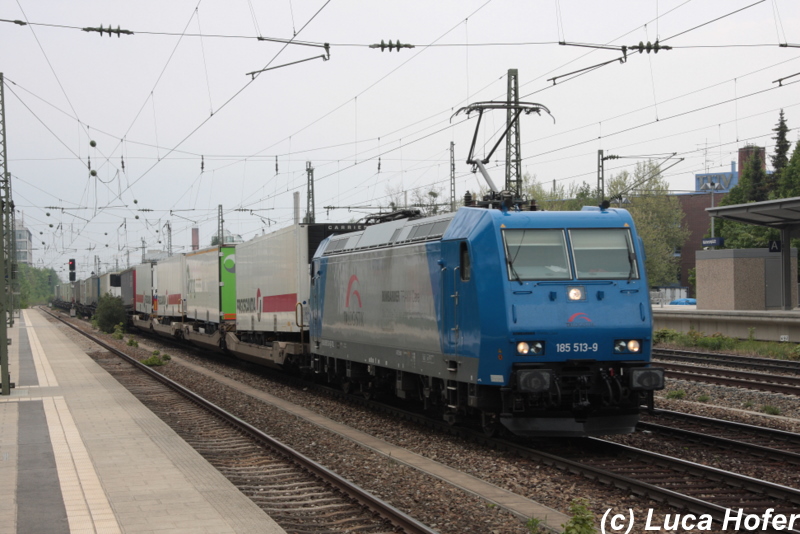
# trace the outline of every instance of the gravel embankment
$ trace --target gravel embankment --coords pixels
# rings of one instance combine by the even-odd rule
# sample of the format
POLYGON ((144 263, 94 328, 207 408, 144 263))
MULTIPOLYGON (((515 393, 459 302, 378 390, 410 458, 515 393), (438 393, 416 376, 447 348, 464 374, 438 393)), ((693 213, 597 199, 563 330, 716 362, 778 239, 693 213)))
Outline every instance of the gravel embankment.
MULTIPOLYGON (((677 512, 662 505, 508 453, 499 452, 418 426, 309 392, 299 390, 233 367, 207 361, 183 350, 160 346, 157 341, 148 340, 141 343, 151 348, 134 350, 140 359, 148 356, 153 348, 190 361, 233 379, 268 392, 342 423, 512 491, 564 513, 574 499, 585 498, 598 520, 611 507, 617 514, 632 509, 638 521, 654 509, 654 524, 663 524, 664 514, 677 512)), ((503 533, 530 532, 524 522, 482 500, 387 458, 356 446, 351 442, 240 393, 221 386, 216 381, 193 372, 174 361, 158 369, 164 374, 194 390, 326 466, 443 533, 503 533)), ((749 400, 757 406, 768 402, 795 415, 798 406, 791 407, 791 400, 747 392, 738 397, 730 392, 719 391, 720 386, 702 386, 692 383, 668 384, 668 389, 685 389, 689 400, 707 394, 710 400, 705 403, 669 400, 660 395, 656 406, 725 418, 732 414, 754 424, 765 424, 760 417, 720 410, 717 406, 740 408, 749 400)), ((65 327, 65 333, 88 352, 103 350, 65 327)), ((800 422, 790 422, 784 418, 769 418, 775 427, 790 430, 800 426, 800 422)), ((132 348, 105 336, 110 343, 130 353, 132 348)))

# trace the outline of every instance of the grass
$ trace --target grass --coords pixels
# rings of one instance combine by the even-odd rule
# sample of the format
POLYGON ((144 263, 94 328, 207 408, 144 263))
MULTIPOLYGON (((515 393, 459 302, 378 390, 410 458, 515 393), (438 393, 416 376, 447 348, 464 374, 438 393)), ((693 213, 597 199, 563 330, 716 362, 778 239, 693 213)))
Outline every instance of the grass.
POLYGON ((753 338, 752 331, 750 338, 746 340, 742 340, 725 336, 720 333, 715 333, 709 336, 702 332, 694 330, 684 333, 669 329, 659 329, 654 332, 653 340, 655 345, 660 348, 697 349, 712 351, 719 351, 728 353, 777 359, 800 361, 800 345, 793 343, 757 341, 753 338))
POLYGON ((159 366, 166 365, 162 358, 156 355, 154 355, 140 362, 143 364, 151 367, 155 366, 159 366))
POLYGON ((668 399, 681 399, 685 398, 686 394, 685 390, 681 389, 677 390, 671 390, 667 392, 666 397, 668 399))
POLYGON ((767 414, 770 415, 780 415, 780 409, 774 406, 769 405, 765 405, 763 406, 762 407, 762 411, 767 414))
POLYGON ((698 402, 706 402, 711 399, 710 398, 708 395, 703 394, 703 395, 698 396, 697 399, 698 402))

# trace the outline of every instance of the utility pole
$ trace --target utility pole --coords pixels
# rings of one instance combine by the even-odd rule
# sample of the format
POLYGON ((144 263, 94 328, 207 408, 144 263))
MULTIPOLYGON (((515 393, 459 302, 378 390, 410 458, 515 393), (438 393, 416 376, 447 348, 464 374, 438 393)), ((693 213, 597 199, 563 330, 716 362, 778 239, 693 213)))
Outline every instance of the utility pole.
POLYGON ((604 152, 601 148, 598 152, 598 169, 597 182, 598 204, 602 204, 604 197, 604 161, 603 154, 604 152))
POLYGON ((223 216, 222 207, 221 203, 218 207, 218 245, 224 245, 224 223, 223 216))
POLYGON ((3 189, 5 204, 4 214, 5 220, 5 239, 6 237, 5 249, 8 260, 6 264, 6 285, 8 313, 8 326, 13 328, 15 303, 14 297, 16 285, 17 264, 16 243, 15 209, 11 189, 10 173, 7 172, 3 185, 3 189))
MULTIPOLYGON (((0 393, 6 396, 10 395, 11 382, 10 384, 7 328, 8 322, 8 310, 6 298, 7 292, 4 286, 0 296, 0 382, 1 386, 0 393)), ((4 97, 4 76, 0 72, 0 179, 6 182, 10 181, 10 174, 7 168, 7 154, 4 97)), ((6 249, 0 253, 0 273, 6 273, 6 249)), ((4 217, 0 215, 0 237, 6 232, 4 217)), ((1 203, 3 216, 8 207, 9 198, 3 198, 1 203)), ((11 281, 7 279, 6 284, 11 281)))
POLYGON ((306 162, 307 180, 307 206, 306 223, 311 224, 315 223, 315 210, 314 187, 314 169, 309 161, 306 162))
POLYGON ((172 238, 171 225, 169 221, 168 220, 166 224, 167 228, 167 244, 168 256, 171 257, 173 253, 172 252, 172 238))
POLYGON ((454 148, 454 142, 451 141, 450 146, 450 206, 451 212, 456 212, 455 182, 455 171, 454 148))
POLYGON ((508 69, 508 84, 507 99, 509 106, 507 109, 507 129, 508 135, 506 143, 506 174, 505 189, 511 192, 514 198, 518 198, 521 194, 522 184, 520 143, 519 113, 517 110, 519 103, 519 94, 518 73, 518 69, 508 69))
MULTIPOLYGON (((604 161, 612 159, 618 159, 621 157, 617 155, 612 155, 604 156, 604 152, 602 149, 598 151, 598 174, 597 183, 598 205, 602 205, 604 201, 604 161)), ((620 203, 622 200, 620 197, 620 203)))
POLYGON ((142 263, 145 263, 146 259, 146 245, 145 238, 142 238, 142 263))

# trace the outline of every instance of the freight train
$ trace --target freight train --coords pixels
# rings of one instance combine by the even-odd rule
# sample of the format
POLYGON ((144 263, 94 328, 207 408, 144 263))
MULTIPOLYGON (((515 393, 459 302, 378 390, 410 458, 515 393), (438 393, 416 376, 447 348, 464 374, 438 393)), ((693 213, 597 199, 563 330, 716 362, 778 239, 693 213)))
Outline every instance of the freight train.
POLYGON ((262 365, 314 375, 349 391, 367 396, 390 395, 428 409, 451 423, 479 423, 488 433, 503 428, 520 436, 584 436, 633 432, 641 405, 664 386, 664 370, 651 367, 652 322, 643 246, 628 211, 601 206, 570 212, 523 211, 505 202, 490 209, 466 206, 452 213, 425 218, 396 216, 374 225, 297 224, 234 246, 221 245, 139 265, 120 273, 121 296, 135 327, 225 352, 262 365))

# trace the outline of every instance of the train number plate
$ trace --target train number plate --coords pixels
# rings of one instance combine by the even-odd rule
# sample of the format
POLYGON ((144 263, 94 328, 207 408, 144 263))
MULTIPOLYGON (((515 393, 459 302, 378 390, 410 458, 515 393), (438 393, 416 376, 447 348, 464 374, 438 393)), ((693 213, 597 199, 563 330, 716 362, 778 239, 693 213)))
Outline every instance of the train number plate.
POLYGON ((559 353, 576 353, 597 352, 599 348, 597 343, 556 343, 556 351, 559 353))

